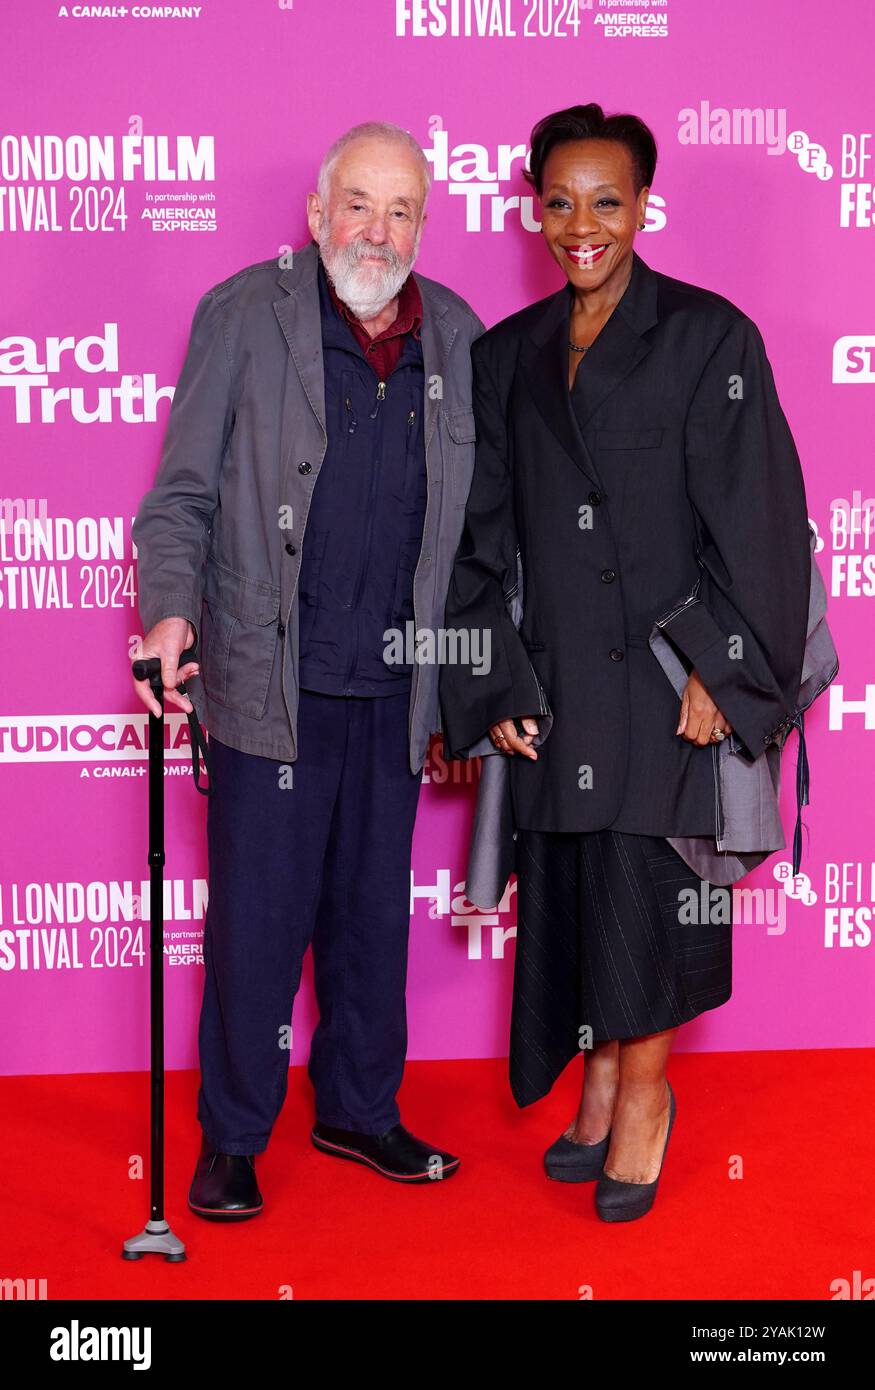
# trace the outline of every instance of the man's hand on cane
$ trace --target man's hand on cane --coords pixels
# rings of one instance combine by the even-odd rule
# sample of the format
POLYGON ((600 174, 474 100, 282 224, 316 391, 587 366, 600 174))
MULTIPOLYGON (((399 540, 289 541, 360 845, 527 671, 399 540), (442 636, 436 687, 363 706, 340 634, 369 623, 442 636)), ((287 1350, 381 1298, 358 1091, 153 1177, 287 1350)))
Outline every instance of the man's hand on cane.
MULTIPOLYGON (((181 654, 195 643, 195 633, 190 621, 182 617, 168 617, 157 622, 143 640, 139 656, 145 659, 156 657, 160 658, 165 701, 174 704, 187 713, 192 710, 191 701, 175 689, 179 682, 199 673, 199 663, 188 662, 180 668, 178 663, 181 654)), ((151 690, 148 680, 133 680, 135 690, 146 707, 158 717, 161 713, 161 709, 151 690)))

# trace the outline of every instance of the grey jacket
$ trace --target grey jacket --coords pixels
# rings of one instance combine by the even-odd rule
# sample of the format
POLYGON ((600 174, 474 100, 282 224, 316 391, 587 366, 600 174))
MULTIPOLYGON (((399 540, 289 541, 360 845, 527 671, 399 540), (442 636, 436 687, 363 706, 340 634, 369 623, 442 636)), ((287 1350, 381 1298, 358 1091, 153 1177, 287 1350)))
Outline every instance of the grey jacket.
MULTIPOLYGON (((793 873, 798 872, 801 859, 801 805, 808 803, 808 771, 803 714, 838 672, 838 658, 826 620, 826 592, 814 555, 816 535, 809 523, 811 578, 807 636, 799 697, 794 715, 776 734, 763 753, 750 760, 734 733, 710 747, 714 770, 715 800, 715 832, 713 837, 667 837, 669 842, 700 877, 715 885, 731 885, 785 845, 779 805, 782 751, 792 727, 800 732, 797 765, 797 818, 793 849, 793 873)), ((502 897, 514 865, 514 829, 507 759, 486 736, 470 749, 470 756, 481 755, 481 772, 464 891, 469 901, 482 909, 493 909, 502 897)), ((649 636, 650 647, 680 699, 688 674, 656 620, 649 636)), ((515 626, 520 627, 523 609, 523 573, 518 552, 516 585, 505 596, 515 626)), ((542 691, 542 710, 535 747, 544 742, 552 727, 553 717, 542 691)), ((698 602, 697 586, 684 602, 698 602)))
MULTIPOLYGON (((274 259, 249 266, 207 292, 197 304, 187 352, 174 395, 155 484, 142 500, 131 532, 138 551, 139 610, 145 632, 163 617, 178 615, 191 621, 198 635, 201 676, 186 683, 198 717, 224 744, 286 763, 297 758, 298 632, 297 586, 311 498, 327 448, 316 242, 294 252, 292 268, 280 269, 274 259)), ((460 539, 474 462, 475 423, 471 403, 470 345, 484 330, 483 323, 460 296, 431 279, 415 274, 423 305, 425 455, 428 489, 422 544, 413 582, 416 630, 440 628, 453 559, 460 539)), ((437 665, 414 664, 409 713, 409 758, 414 773, 423 765, 431 733, 441 730, 437 665)))

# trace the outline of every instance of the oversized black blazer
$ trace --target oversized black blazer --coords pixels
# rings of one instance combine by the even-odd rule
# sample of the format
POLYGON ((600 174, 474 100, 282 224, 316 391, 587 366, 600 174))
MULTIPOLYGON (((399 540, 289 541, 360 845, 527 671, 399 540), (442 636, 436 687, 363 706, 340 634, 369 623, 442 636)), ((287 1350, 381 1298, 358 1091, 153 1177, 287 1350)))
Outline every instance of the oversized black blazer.
POLYGON ((670 638, 688 671, 694 668, 743 743, 739 756, 757 757, 793 716, 799 695, 810 588, 807 506, 800 462, 777 392, 761 334, 752 320, 725 297, 654 271, 636 253, 626 290, 580 365, 572 399, 567 382, 570 285, 498 323, 473 343, 476 464, 444 613, 446 629, 478 629, 489 644, 489 668, 447 660, 439 672, 445 754, 464 758, 495 721, 552 711, 554 723, 535 763, 516 754, 510 761, 514 823, 526 829, 579 832, 606 828, 669 836, 715 834, 715 799, 713 752, 676 735, 680 700, 647 642, 654 623, 670 638), (518 546, 525 578, 524 611, 519 632, 507 612, 518 546))

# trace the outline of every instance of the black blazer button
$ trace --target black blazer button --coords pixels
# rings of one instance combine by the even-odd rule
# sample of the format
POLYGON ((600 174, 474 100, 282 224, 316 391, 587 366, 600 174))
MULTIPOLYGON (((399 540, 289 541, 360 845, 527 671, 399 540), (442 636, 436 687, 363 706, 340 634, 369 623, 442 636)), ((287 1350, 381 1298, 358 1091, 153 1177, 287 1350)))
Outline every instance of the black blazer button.
POLYGON ((599 505, 602 500, 602 494, 597 491, 591 491, 588 495, 588 500, 591 505, 599 505))
POLYGON ((296 547, 291 543, 286 543, 285 549, 288 554, 292 556, 296 554, 296 547))
POLYGON ((283 638, 285 634, 285 628, 284 624, 280 621, 277 626, 277 632, 279 637, 283 638))
POLYGON ((624 652, 618 648, 614 648, 609 652, 610 658, 614 661, 622 661, 624 658, 624 652))
POLYGON ((608 568, 601 571, 601 580, 606 583, 610 583, 615 579, 616 575, 614 570, 608 568))
POLYGON ((299 463, 298 470, 300 474, 309 474, 311 471, 311 464, 307 461, 299 463))

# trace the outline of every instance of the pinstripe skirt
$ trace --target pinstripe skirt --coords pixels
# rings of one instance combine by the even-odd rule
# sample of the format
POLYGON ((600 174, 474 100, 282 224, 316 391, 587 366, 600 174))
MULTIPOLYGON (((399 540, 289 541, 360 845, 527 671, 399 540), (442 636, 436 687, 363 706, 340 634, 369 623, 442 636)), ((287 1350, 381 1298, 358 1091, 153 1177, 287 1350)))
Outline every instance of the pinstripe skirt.
POLYGON ((520 1107, 545 1096, 568 1061, 593 1043, 648 1035, 672 1028, 726 1002, 731 995, 732 891, 703 881, 664 838, 611 830, 577 833, 519 831, 516 839, 517 934, 510 1047, 510 1085, 520 1107))

